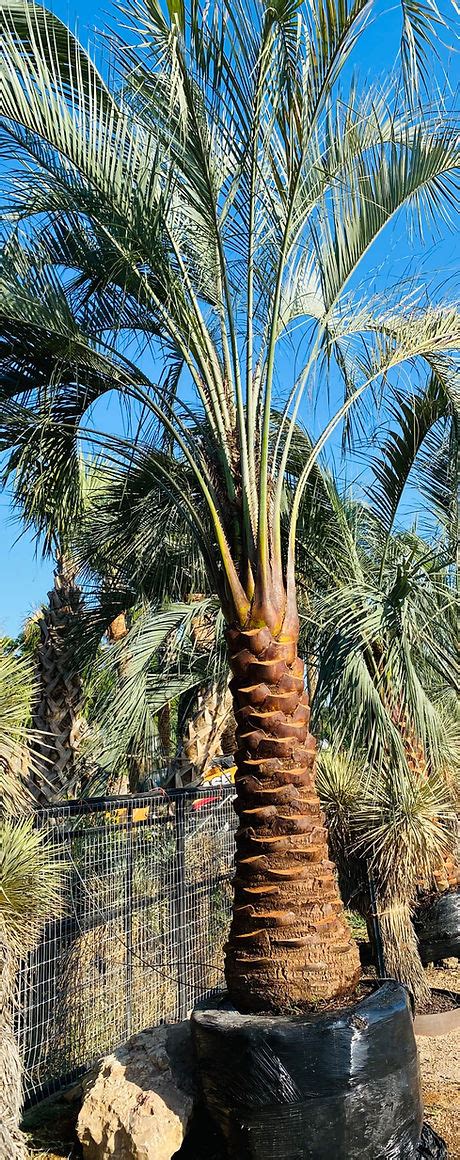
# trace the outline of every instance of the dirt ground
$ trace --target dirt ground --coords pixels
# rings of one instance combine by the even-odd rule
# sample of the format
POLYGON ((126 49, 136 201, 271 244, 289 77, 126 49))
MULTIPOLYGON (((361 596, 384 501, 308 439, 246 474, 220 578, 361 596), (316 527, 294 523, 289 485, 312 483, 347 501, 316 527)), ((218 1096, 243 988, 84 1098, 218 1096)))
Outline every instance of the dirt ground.
MULTIPOLYGON (((448 1145, 449 1160, 460 1160, 460 1030, 452 1034, 435 1037, 419 1036, 417 1040, 420 1058, 425 1115, 427 1120, 448 1145)), ((64 1095, 49 1104, 36 1109, 28 1118, 28 1140, 31 1160, 81 1160, 82 1154, 75 1135, 75 1124, 78 1108, 75 1097, 78 1093, 78 1088, 73 1100, 64 1095)), ((429 969, 428 974, 431 986, 460 993, 460 966, 453 970, 429 969)))
MULTIPOLYGON (((423 1036, 417 1038, 420 1060, 423 1094, 426 1119, 446 1142, 448 1146, 449 1160, 460 1160, 460 1030, 451 1034, 431 1038, 423 1036)), ((443 971, 432 968, 427 972, 431 986, 460 993, 460 966, 453 970, 443 971)))

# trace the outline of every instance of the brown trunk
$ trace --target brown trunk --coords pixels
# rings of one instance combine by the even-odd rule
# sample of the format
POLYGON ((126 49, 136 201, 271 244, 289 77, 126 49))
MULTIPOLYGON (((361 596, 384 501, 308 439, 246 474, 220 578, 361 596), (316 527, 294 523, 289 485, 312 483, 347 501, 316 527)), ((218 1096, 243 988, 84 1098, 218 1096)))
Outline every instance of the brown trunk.
POLYGON ((125 638, 128 632, 128 629, 125 612, 121 612, 108 624, 107 635, 110 643, 115 643, 125 638))
POLYGON ((69 558, 61 555, 57 561, 53 589, 48 593, 49 603, 35 618, 40 635, 36 656, 39 698, 32 715, 33 729, 38 733, 34 747, 34 759, 31 765, 30 787, 37 804, 42 805, 67 798, 69 790, 74 793, 77 777, 77 752, 86 727, 82 714, 83 692, 80 674, 74 668, 75 657, 69 644, 70 636, 81 614, 81 592, 76 583, 75 567, 69 558))
POLYGON ((162 751, 162 755, 169 761, 171 754, 171 711, 170 704, 166 703, 159 711, 157 715, 157 721, 158 733, 162 751))
POLYGON ((230 752, 223 748, 223 737, 233 721, 232 697, 228 688, 221 689, 215 684, 199 690, 197 709, 188 719, 177 761, 178 765, 177 776, 178 785, 181 786, 198 781, 204 774, 217 755, 230 752))
POLYGON ((386 975, 403 982, 412 992, 416 1006, 420 1007, 429 1002, 431 993, 418 949, 418 942, 412 922, 410 901, 404 897, 393 895, 380 899, 378 908, 386 975))
POLYGON ((315 786, 315 741, 308 731, 309 703, 304 688, 304 665, 297 655, 297 633, 285 631, 277 639, 267 626, 247 630, 231 629, 228 635, 238 747, 236 755, 237 812, 240 819, 237 840, 234 910, 226 956, 226 980, 231 997, 239 1011, 285 1011, 309 1008, 352 990, 360 976, 358 951, 345 920, 333 863, 328 858, 327 835, 315 786))

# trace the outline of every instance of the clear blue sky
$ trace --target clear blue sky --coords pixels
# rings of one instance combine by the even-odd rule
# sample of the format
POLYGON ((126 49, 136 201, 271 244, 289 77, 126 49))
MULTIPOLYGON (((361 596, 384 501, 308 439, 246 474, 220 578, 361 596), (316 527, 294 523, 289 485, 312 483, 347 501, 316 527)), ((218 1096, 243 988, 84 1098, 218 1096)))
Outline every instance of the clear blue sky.
MULTIPOLYGON (((44 561, 29 535, 20 535, 20 528, 12 516, 8 496, 4 493, 0 498, 0 634, 17 635, 25 617, 43 601, 52 582, 53 567, 51 561, 44 561)), ((375 12, 385 12, 387 16, 368 29, 353 62, 361 75, 371 75, 374 80, 391 66, 396 54, 401 28, 400 6, 381 2, 375 12)), ((114 7, 106 0, 102 3, 92 3, 88 0, 56 0, 48 5, 73 28, 77 28, 78 34, 84 44, 92 41, 92 28, 102 28, 114 20, 114 7)), ((422 252, 418 245, 412 254, 411 270, 425 271, 428 277, 441 285, 459 274, 459 265, 452 236, 432 246, 429 241, 422 252)), ((455 39, 454 19, 455 11, 449 0, 444 0, 443 9, 451 27, 442 34, 446 46, 443 57, 448 73, 451 90, 458 89, 459 77, 458 59, 449 50, 449 46, 455 39)), ((374 267, 391 246, 393 259, 391 263, 393 278, 401 277, 406 267, 398 269, 398 255, 402 229, 398 227, 390 237, 386 233, 380 244, 380 254, 374 250, 372 261, 374 267)), ((402 250, 406 266, 409 254, 406 241, 402 250)), ((440 72, 433 61, 433 76, 440 72)), ((322 425, 320 415, 317 422, 322 425)))

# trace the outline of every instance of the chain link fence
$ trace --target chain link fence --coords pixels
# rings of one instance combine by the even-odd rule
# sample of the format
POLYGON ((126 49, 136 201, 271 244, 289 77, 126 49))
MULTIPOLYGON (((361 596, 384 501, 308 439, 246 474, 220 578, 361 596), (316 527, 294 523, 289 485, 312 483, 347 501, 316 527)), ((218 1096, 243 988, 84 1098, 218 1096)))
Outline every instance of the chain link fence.
POLYGON ((65 866, 65 911, 62 918, 51 917, 38 948, 23 965, 19 975, 17 997, 17 1030, 24 1064, 26 1102, 30 1105, 62 1089, 85 1072, 96 1060, 145 1027, 183 1019, 197 999, 223 988, 223 950, 231 907, 231 879, 234 851, 235 818, 232 788, 212 788, 118 798, 72 802, 37 811, 36 822, 65 866))

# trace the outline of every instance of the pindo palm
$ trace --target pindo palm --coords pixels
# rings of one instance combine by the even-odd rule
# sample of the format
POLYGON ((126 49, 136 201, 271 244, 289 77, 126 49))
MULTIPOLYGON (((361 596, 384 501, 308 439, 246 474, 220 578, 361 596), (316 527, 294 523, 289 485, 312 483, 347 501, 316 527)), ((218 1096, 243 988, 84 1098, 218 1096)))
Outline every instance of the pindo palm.
POLYGON ((357 287, 355 271, 386 224, 403 206, 431 224, 454 196, 457 137, 451 121, 439 108, 421 112, 420 65, 430 32, 427 5, 406 5, 402 65, 406 88, 389 78, 385 91, 355 88, 347 64, 369 16, 369 0, 256 1, 130 0, 127 44, 112 38, 112 66, 99 70, 62 23, 42 8, 19 2, 3 7, 4 69, 3 123, 8 153, 19 162, 7 189, 9 228, 2 253, 4 438, 7 444, 35 446, 42 477, 66 496, 80 437, 103 449, 107 463, 133 463, 150 447, 151 472, 186 515, 226 618, 238 739, 236 808, 239 815, 234 913, 226 957, 228 989, 240 1010, 288 1010, 331 998, 352 988, 359 974, 357 953, 344 920, 314 782, 315 742, 309 731, 309 708, 298 641, 294 562, 298 510, 309 473, 328 437, 360 399, 372 397, 396 367, 419 358, 429 361, 459 344, 460 326, 456 310, 443 304, 426 307, 394 290, 391 306, 357 287), (326 395, 331 367, 343 373, 346 395, 303 465, 294 493, 285 486, 291 443, 304 400, 318 382, 326 395), (108 391, 119 391, 130 411, 135 438, 98 432, 93 404, 108 391), (281 524, 290 508, 287 548, 282 550, 281 524))

